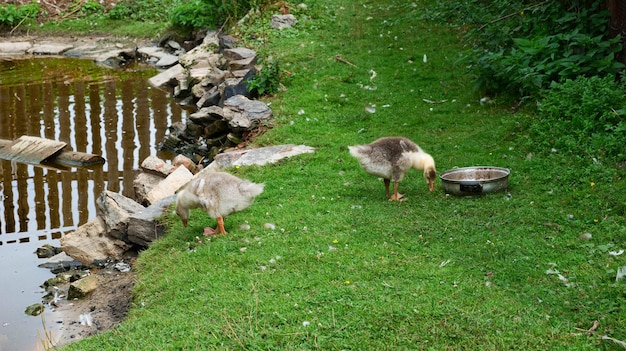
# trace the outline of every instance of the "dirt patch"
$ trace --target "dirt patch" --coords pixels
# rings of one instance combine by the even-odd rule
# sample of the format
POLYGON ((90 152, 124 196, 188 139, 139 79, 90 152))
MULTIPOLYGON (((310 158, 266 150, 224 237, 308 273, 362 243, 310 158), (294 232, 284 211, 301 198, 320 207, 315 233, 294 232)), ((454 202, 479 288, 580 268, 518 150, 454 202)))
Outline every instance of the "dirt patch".
MULTIPOLYGON (((69 301, 62 298, 54 310, 53 315, 56 325, 50 330, 55 346, 59 346, 74 342, 90 336, 113 328, 125 319, 130 308, 132 299, 132 289, 135 283, 135 275, 132 271, 126 272, 121 272, 111 268, 104 268, 94 273, 98 278, 98 287, 88 297, 69 301)), ((60 291, 67 292, 69 284, 58 287, 60 291)))

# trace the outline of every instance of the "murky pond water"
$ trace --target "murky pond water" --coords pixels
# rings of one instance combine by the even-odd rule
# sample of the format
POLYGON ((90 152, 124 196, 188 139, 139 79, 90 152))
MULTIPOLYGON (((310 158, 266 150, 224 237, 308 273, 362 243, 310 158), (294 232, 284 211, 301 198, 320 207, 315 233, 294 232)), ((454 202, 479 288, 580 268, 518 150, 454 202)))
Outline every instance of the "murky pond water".
MULTIPOLYGON (((0 61, 0 140, 14 140, 23 135, 34 136, 66 142, 71 150, 102 155, 106 161, 104 165, 91 169, 73 168, 65 171, 0 160, 0 350, 41 350, 41 337, 44 323, 41 317, 25 316, 24 308, 41 300, 43 292, 39 285, 52 276, 50 271, 36 267, 41 261, 34 253, 36 248, 46 243, 59 246, 58 239, 96 216, 95 200, 102 191, 109 190, 133 197, 133 181, 141 162, 151 154, 167 159, 168 155, 158 154, 156 145, 160 142, 172 123, 186 119, 186 113, 161 90, 150 87, 146 80, 158 72, 151 69, 138 67, 116 70, 98 66, 87 60, 46 58, 24 60, 0 61)), ((56 324, 54 317, 46 318, 46 324, 56 324)))

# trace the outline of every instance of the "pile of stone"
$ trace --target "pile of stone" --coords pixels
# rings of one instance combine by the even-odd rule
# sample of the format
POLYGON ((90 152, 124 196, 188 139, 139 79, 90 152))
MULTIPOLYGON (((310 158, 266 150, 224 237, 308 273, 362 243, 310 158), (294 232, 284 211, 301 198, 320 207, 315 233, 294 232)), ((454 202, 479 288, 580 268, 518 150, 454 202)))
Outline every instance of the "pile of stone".
MULTIPOLYGON (((209 32, 200 45, 173 58, 166 56, 161 57, 157 63, 165 60, 172 66, 148 80, 152 85, 169 92, 183 107, 193 112, 187 121, 170 125, 170 132, 160 144, 160 149, 187 156, 194 160, 202 160, 207 164, 218 154, 229 148, 239 145, 260 127, 266 125, 272 117, 272 111, 264 102, 256 100, 256 93, 250 86, 250 80, 254 78, 260 67, 255 66, 258 60, 256 51, 242 47, 237 47, 237 40, 227 35, 222 35, 217 32, 209 32)), ((138 51, 153 58, 156 54, 153 48, 145 48, 138 51)), ((174 43, 169 42, 170 50, 177 47, 174 43)))

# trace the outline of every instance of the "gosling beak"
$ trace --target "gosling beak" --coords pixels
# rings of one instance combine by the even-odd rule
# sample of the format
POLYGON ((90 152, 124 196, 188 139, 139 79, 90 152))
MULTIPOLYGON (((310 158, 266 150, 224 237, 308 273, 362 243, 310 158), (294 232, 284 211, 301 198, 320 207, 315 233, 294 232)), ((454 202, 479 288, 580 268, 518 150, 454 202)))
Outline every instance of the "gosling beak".
POLYGON ((183 225, 185 227, 187 227, 187 222, 189 222, 185 219, 182 219, 183 225))
POLYGON ((435 184, 433 183, 435 182, 429 182, 429 189, 431 192, 434 191, 435 184))

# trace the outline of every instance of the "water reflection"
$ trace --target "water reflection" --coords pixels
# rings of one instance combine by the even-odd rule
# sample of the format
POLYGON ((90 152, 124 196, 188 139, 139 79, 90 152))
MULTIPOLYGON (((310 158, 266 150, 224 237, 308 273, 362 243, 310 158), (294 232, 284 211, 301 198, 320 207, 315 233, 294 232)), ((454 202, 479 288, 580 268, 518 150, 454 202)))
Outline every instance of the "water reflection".
POLYGON ((80 60, 48 58, 0 63, 0 139, 13 140, 23 135, 36 136, 66 142, 72 150, 102 155, 107 161, 101 168, 63 171, 26 165, 4 160, 0 161, 0 194, 2 198, 0 205, 0 246, 33 240, 58 239, 68 230, 72 230, 95 216, 95 199, 105 189, 133 197, 133 179, 141 161, 151 155, 157 154, 156 147, 166 133, 168 125, 181 120, 184 112, 161 91, 148 86, 146 79, 157 73, 152 70, 114 71, 80 60), (26 78, 19 82, 20 76, 26 78))
MULTIPOLYGON (((71 59, 37 58, 28 60, 0 61, 0 139, 13 140, 23 135, 35 136, 66 142, 72 150, 102 155, 106 160, 106 164, 94 169, 73 169, 64 171, 0 160, 0 281, 12 283, 0 285, 0 350, 41 350, 42 321, 40 317, 26 316, 23 312, 26 307, 41 300, 42 292, 39 285, 52 276, 50 272, 36 266, 40 262, 33 253, 37 247, 47 243, 58 246, 58 239, 96 216, 95 199, 106 189, 133 197, 133 181, 141 161, 151 155, 168 158, 156 151, 156 145, 163 139, 169 125, 186 118, 186 113, 163 92, 148 85, 147 79, 158 72, 151 69, 113 70, 96 66, 90 61, 71 59)), ((50 316, 45 320, 50 331, 56 321, 50 316)))

